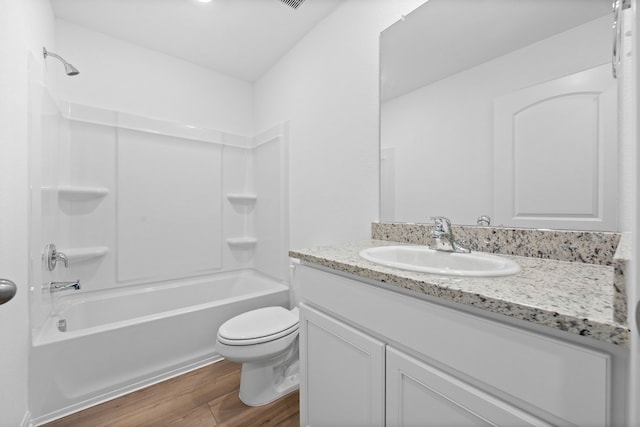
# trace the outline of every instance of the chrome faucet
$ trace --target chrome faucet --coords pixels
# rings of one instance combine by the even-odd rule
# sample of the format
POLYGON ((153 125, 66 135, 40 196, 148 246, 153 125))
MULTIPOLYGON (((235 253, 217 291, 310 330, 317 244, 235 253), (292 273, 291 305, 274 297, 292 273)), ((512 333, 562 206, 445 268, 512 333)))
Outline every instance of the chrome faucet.
POLYGON ((454 238, 451 228, 451 223, 449 219, 445 217, 438 216, 428 218, 434 221, 434 226, 431 232, 430 237, 436 240, 430 247, 431 249, 445 252, 466 253, 470 253, 470 250, 459 245, 457 243, 454 238))
POLYGON ((81 288, 79 279, 75 281, 65 282, 49 282, 49 292, 52 293, 68 290, 78 290, 81 288))

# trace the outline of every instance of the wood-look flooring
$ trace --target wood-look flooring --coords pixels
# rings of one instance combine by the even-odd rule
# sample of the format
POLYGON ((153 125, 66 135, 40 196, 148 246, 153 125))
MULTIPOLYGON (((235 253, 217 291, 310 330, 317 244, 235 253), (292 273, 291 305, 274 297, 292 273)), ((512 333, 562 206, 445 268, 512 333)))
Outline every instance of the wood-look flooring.
POLYGON ((299 427, 299 393, 293 392, 271 404, 258 407, 247 407, 238 398, 241 365, 224 360, 218 362, 101 404, 46 424, 45 427, 97 427, 101 426, 118 427, 228 427, 236 426, 249 427, 257 426, 288 427, 299 427))

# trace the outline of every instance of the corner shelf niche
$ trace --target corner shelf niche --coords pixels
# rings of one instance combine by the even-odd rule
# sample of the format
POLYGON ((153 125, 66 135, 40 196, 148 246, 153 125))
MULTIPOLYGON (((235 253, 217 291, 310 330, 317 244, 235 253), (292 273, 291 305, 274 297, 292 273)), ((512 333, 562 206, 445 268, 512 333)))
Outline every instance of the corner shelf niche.
POLYGON ((64 253, 67 258, 69 263, 72 264, 95 259, 98 258, 103 257, 109 252, 109 248, 105 246, 94 246, 96 247, 73 248, 69 248, 61 249, 60 252, 64 253))
POLYGON ((229 201, 234 204, 243 205, 254 205, 257 199, 257 195, 252 193, 227 193, 226 196, 229 201))
POLYGON ((75 186, 67 185, 62 185, 57 187, 58 195, 61 199, 72 201, 82 201, 95 199, 105 197, 109 191, 107 188, 103 187, 75 186))
POLYGON ((257 243, 257 239, 253 237, 236 237, 234 238, 227 238, 226 241, 229 247, 233 249, 237 249, 246 250, 253 249, 257 243))

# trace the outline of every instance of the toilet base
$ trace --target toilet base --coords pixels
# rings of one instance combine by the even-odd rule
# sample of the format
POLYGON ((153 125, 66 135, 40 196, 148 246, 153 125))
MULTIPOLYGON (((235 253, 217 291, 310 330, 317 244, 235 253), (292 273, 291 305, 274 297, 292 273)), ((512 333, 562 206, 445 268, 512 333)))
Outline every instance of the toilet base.
POLYGON ((246 362, 242 364, 239 398, 245 404, 249 406, 260 406, 268 404, 289 393, 299 388, 299 370, 298 347, 297 342, 290 351, 278 357, 266 361, 254 362, 246 362))

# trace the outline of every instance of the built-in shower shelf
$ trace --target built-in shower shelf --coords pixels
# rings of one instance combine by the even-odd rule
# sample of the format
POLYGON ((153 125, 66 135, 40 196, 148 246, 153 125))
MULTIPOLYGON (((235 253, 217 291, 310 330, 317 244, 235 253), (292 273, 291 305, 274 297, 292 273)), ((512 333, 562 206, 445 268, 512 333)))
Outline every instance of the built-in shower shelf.
POLYGON ((257 199, 257 195, 252 193, 228 193, 226 196, 231 203, 247 205, 255 203, 257 199))
POLYGON ((64 185, 66 186, 60 186, 57 188, 59 197, 66 200, 77 201, 89 200, 104 197, 109 193, 108 189, 104 187, 73 186, 64 185))
POLYGON ((226 241, 228 245, 232 248, 241 249, 252 249, 257 244, 257 239, 253 237, 238 237, 234 238, 227 238, 226 241))
POLYGON ((105 256, 108 252, 108 247, 102 246, 94 246, 96 247, 73 248, 60 249, 59 251, 65 254, 68 260, 69 264, 77 263, 94 259, 99 258, 105 256))

